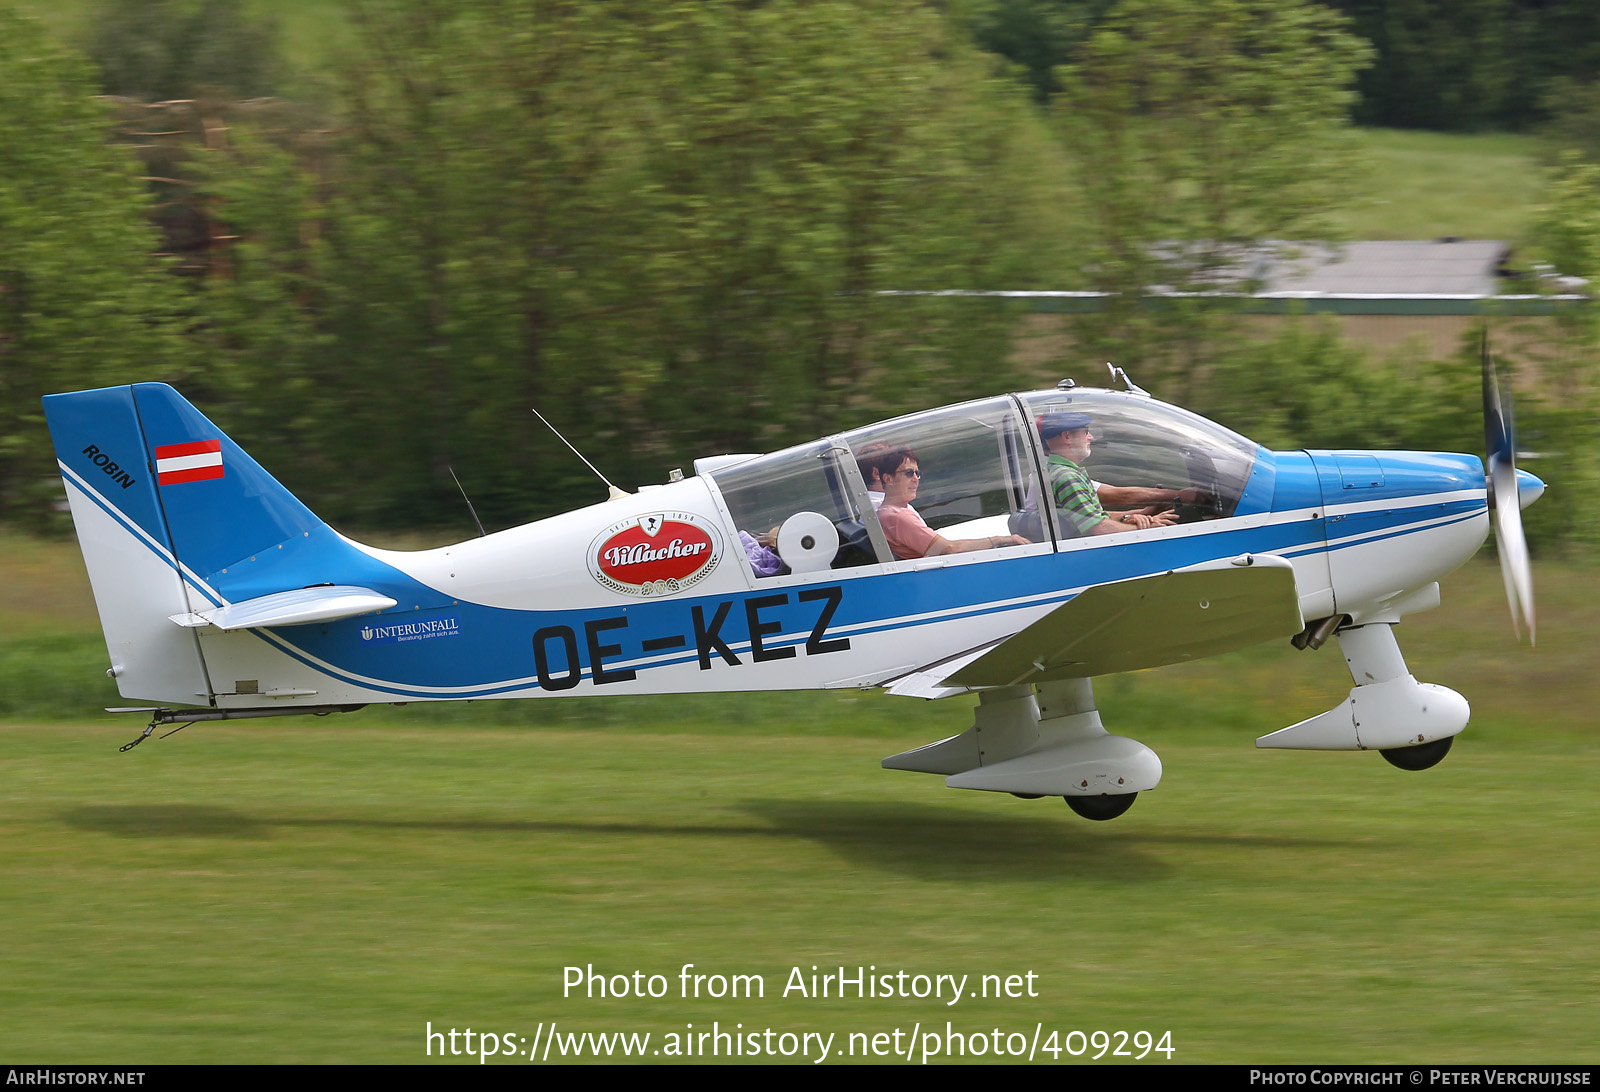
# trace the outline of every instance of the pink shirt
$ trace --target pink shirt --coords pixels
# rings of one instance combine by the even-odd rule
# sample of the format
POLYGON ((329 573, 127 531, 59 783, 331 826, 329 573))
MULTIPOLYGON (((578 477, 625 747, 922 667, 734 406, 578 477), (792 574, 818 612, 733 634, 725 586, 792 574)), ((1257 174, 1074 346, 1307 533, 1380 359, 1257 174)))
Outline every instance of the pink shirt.
POLYGON ((904 560, 924 557, 938 536, 915 511, 907 507, 884 504, 877 513, 887 541, 895 557, 904 560))

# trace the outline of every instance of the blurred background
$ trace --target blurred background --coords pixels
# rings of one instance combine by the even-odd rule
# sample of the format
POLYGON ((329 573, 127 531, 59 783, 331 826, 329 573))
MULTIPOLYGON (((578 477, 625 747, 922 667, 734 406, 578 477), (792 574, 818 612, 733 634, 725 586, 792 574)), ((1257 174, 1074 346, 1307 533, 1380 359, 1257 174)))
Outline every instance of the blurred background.
MULTIPOLYGON (((1536 555, 1587 556, 1600 533, 1600 470, 1593 310, 1577 300, 1600 263, 1600 10, 1585 0, 711 0, 485 0, 470 5, 436 0, 0 0, 0 525, 34 534, 67 530, 38 396, 141 379, 173 382, 336 527, 450 538, 473 532, 452 467, 492 531, 601 499, 595 479, 527 411, 536 405, 612 478, 631 488, 708 453, 768 450, 897 413, 1073 376, 1094 383, 1112 359, 1156 395, 1208 414, 1267 445, 1480 449, 1476 343, 1484 322, 1518 387, 1522 442, 1554 500, 1527 513, 1536 555), (1316 298, 1284 302, 1295 260, 1340 261, 1339 243, 1496 240, 1472 299, 1389 305, 1389 323, 1316 298)), ((1388 278, 1389 296, 1437 294, 1436 282, 1388 278)))

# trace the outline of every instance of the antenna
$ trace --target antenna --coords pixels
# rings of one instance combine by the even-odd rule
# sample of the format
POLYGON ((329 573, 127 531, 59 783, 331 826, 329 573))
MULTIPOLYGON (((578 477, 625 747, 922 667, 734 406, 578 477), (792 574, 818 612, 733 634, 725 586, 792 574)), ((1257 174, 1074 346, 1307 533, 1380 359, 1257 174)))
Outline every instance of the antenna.
POLYGON ((607 485, 610 492, 608 500, 629 495, 613 484, 573 445, 535 408, 530 407, 532 412, 592 471, 607 485))
POLYGON ((1147 391, 1135 384, 1123 369, 1110 362, 1106 362, 1106 366, 1111 374, 1112 383, 1121 383, 1127 391, 1147 397, 1151 397, 1147 391))
POLYGON ((452 466, 446 465, 462 494, 464 500, 467 504, 469 511, 472 515, 480 533, 480 537, 486 537, 486 533, 482 524, 469 498, 460 482, 452 466))

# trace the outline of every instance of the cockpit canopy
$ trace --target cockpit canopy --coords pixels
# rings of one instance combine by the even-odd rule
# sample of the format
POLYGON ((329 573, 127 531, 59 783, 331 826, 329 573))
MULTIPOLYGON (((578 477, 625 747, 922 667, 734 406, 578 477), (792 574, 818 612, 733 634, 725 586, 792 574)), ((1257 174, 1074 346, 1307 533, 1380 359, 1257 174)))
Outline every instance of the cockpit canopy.
POLYGON ((871 470, 862 459, 885 449, 909 449, 922 478, 907 508, 944 540, 986 543, 978 550, 1050 550, 1079 536, 1072 520, 1058 519, 1051 495, 1049 457, 1037 425, 1047 414, 1084 414, 1094 444, 1083 468, 1097 487, 1140 487, 1185 494, 1174 510, 1178 524, 1233 516, 1258 458, 1258 445, 1204 418, 1140 394, 1092 389, 1069 389, 987 399, 896 418, 794 448, 713 468, 709 474, 737 528, 753 569, 760 577, 910 560, 892 550, 877 512, 885 496, 870 485, 871 470))

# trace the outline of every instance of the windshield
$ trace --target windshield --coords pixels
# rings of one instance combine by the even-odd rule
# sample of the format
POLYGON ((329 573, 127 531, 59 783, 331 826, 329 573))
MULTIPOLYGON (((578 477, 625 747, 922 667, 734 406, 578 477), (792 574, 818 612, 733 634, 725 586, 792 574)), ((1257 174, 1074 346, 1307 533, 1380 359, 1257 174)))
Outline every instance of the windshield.
POLYGON ((1118 491, 1139 497, 1143 489, 1182 494, 1175 506, 1177 523, 1232 516, 1255 462, 1257 445, 1223 427, 1188 411, 1137 394, 1097 390, 1068 390, 1022 395, 1036 428, 1046 420, 1076 424, 1081 417, 1093 443, 1081 466, 1102 496, 1114 498, 1106 507, 1113 510, 1118 491))

